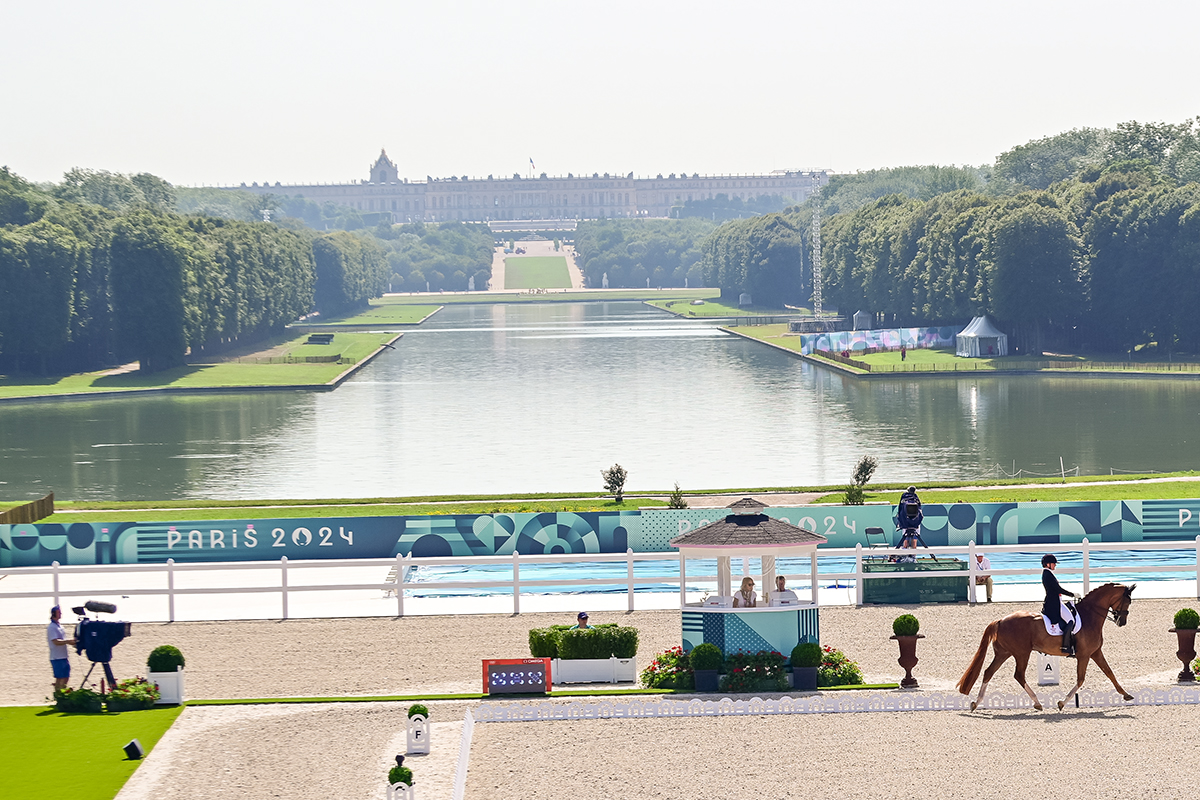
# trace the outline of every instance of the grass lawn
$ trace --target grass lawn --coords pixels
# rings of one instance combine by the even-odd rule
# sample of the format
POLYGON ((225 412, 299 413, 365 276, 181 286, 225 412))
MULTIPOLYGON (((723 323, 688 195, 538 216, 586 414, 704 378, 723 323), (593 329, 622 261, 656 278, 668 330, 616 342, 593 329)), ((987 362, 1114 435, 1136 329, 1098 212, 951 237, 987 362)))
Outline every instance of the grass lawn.
POLYGON ((138 739, 147 755, 182 711, 182 707, 167 707, 125 713, 65 714, 46 707, 2 707, 0 711, 0 772, 4 777, 3 796, 8 800, 43 800, 50 797, 61 797, 76 800, 112 800, 141 762, 126 759, 122 747, 132 739, 138 739))
MULTIPOLYGON (((684 317, 704 318, 710 317, 753 316, 775 316, 808 313, 802 310, 756 306, 742 308, 724 304, 716 299, 708 299, 702 306, 691 305, 691 300, 665 299, 659 300, 646 300, 646 303, 684 317)), ((781 327, 786 332, 787 325, 767 327, 781 327)))
POLYGON ((560 288, 571 289, 571 281, 565 257, 559 256, 510 256, 505 258, 505 289, 560 288))
MULTIPOLYGON (((1093 485, 1086 483, 1049 484, 1031 488, 1012 488, 997 486, 971 490, 963 489, 920 489, 919 494, 923 503, 951 504, 959 500, 972 503, 1006 502, 1135 500, 1196 498, 1200 493, 1200 483, 1192 480, 1155 483, 1125 482, 1107 485, 1093 485)), ((883 492, 867 492, 864 497, 865 502, 898 502, 899 490, 883 492)), ((841 503, 843 492, 834 492, 817 499, 817 503, 841 503)))
POLYGON ((320 321, 320 325, 344 325, 348 326, 375 325, 416 325, 441 308, 441 305, 427 305, 386 303, 377 299, 371 301, 371 308, 351 316, 320 321))
POLYGON ((720 296, 720 289, 642 289, 598 290, 578 290, 556 293, 550 297, 535 295, 515 294, 494 292, 430 293, 386 295, 372 302, 382 305, 428 304, 433 301, 441 305, 464 304, 542 303, 552 300, 556 302, 572 302, 627 301, 672 298, 703 299, 720 296))
POLYGON ((0 397, 26 397, 109 391, 128 391, 157 388, 193 388, 310 385, 327 383, 350 367, 348 363, 255 363, 249 359, 271 356, 299 357, 340 354, 344 360, 358 362, 391 338, 393 334, 337 332, 330 345, 306 345, 308 334, 290 335, 263 343, 264 350, 244 356, 242 360, 190 364, 172 369, 146 375, 136 372, 109 375, 102 371, 44 378, 25 375, 0 375, 0 397))
POLYGON ((289 505, 275 506, 271 504, 230 506, 213 504, 189 507, 182 509, 152 502, 147 503, 95 504, 100 510, 83 511, 73 508, 71 504, 56 503, 56 513, 40 522, 53 523, 92 522, 101 519, 105 522, 139 522, 172 521, 184 518, 192 520, 253 519, 280 519, 325 517, 408 516, 470 514, 611 511, 666 506, 667 501, 629 498, 621 505, 609 500, 510 501, 394 504, 366 504, 328 505, 313 501, 315 505, 289 505))

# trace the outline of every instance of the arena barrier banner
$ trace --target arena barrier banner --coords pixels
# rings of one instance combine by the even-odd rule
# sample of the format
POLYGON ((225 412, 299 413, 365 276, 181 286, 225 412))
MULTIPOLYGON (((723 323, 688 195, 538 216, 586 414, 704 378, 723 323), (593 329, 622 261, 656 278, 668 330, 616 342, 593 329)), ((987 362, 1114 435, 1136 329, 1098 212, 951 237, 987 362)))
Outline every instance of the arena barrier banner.
MULTIPOLYGON (((261 561, 325 558, 369 558, 492 555, 573 554, 671 551, 670 539, 727 515, 725 508, 646 509, 610 512, 559 512, 468 515, 300 518, 161 522, 0 525, 0 567, 125 563, 261 561)), ((1200 499, 1178 500, 925 504, 921 533, 928 546, 999 545, 1078 543, 1084 538, 1096 542, 1192 541, 1200 534, 1200 499)), ((880 527, 897 543, 894 505, 836 506, 766 507, 767 514, 827 536, 829 548, 866 544, 865 528, 880 527)))
POLYGON ((860 351, 870 349, 897 349, 903 345, 909 349, 930 348, 954 348, 960 328, 950 326, 934 327, 899 328, 800 334, 800 353, 807 355, 817 351, 860 351))

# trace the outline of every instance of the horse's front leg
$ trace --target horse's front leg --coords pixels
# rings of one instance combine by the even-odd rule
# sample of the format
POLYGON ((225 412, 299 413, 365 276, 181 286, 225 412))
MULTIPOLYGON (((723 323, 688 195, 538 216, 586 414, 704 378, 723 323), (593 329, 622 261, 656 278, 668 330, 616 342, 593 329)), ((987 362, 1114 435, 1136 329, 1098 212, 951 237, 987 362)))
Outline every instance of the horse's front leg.
POLYGON ((1033 707, 1039 711, 1043 708, 1038 698, 1026 681, 1026 673, 1030 652, 1022 654, 1018 653, 1014 655, 1015 662, 1015 671, 1014 676, 1017 681, 1033 701, 1033 707))
POLYGON ((1064 699, 1056 704, 1061 711, 1075 696, 1082 687, 1084 683, 1088 659, 1083 657, 1077 657, 1077 681, 1075 685, 1064 699))
POLYGON ((1133 696, 1126 692, 1116 679, 1114 674, 1105 658, 1099 649, 1092 656, 1092 660, 1094 660, 1111 682, 1116 689, 1123 697, 1127 701, 1134 700, 1133 696))

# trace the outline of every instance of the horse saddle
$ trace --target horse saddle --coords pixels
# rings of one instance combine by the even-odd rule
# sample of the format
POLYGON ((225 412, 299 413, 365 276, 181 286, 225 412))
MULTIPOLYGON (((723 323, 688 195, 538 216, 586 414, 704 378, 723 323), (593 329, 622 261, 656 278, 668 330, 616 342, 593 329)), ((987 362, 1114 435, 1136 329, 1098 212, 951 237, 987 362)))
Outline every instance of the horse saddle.
MULTIPOLYGON (((1060 602, 1060 612, 1061 616, 1064 620, 1073 619, 1073 624, 1072 633, 1078 633, 1082 626, 1080 617, 1073 607, 1069 606, 1065 603, 1060 602)), ((1048 615, 1042 614, 1042 618, 1048 633, 1053 636, 1062 636, 1063 632, 1059 625, 1052 623, 1048 615)))

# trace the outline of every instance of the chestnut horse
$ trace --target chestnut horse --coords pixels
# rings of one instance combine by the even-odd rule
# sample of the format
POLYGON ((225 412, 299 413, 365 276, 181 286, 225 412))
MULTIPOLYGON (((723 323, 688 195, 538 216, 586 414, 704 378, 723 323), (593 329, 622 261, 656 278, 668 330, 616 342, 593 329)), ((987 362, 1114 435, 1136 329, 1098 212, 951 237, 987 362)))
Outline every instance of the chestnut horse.
MULTIPOLYGON (((1041 705, 1036 695, 1026 682, 1025 674, 1030 655, 1034 650, 1053 655, 1061 655, 1061 637, 1048 634, 1042 616, 1026 612, 1018 612, 989 624, 985 630, 978 650, 956 687, 967 696, 980 675, 988 644, 994 642, 994 658, 983 674, 978 696, 971 704, 972 712, 982 702, 988 683, 1001 664, 1011 656, 1016 660, 1015 679, 1032 699, 1035 709, 1042 710, 1041 705)), ((1101 650, 1103 641, 1102 629, 1109 612, 1118 626, 1126 625, 1132 592, 1136 585, 1126 586, 1114 583, 1108 583, 1093 590, 1075 604, 1083 625, 1075 638, 1077 683, 1058 705, 1060 711, 1083 685, 1089 659, 1095 661, 1126 701, 1134 699, 1117 681, 1101 650)))

